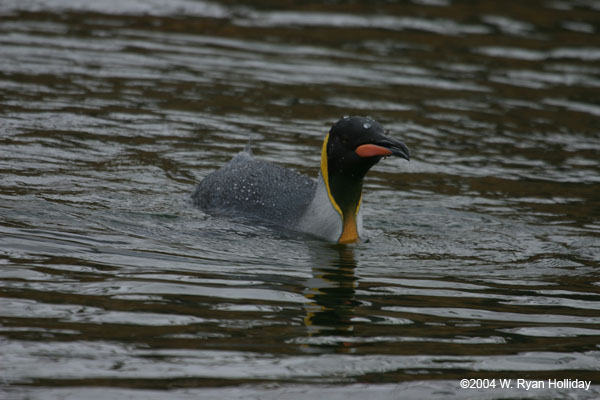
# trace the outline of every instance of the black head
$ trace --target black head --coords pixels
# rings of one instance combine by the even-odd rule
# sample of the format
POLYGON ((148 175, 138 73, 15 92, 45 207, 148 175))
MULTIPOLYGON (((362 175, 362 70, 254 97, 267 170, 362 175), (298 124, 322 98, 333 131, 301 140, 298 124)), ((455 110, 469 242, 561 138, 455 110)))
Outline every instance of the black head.
POLYGON ((333 174, 361 180, 372 166, 376 164, 382 157, 391 156, 399 156, 409 161, 409 150, 405 144, 393 138, 387 136, 381 124, 368 117, 344 117, 333 125, 330 131, 327 146, 328 167, 330 176, 333 174))
POLYGON ((324 157, 326 152, 326 162, 322 161, 322 166, 327 165, 328 184, 331 195, 343 213, 357 209, 362 191, 362 180, 371 167, 384 157, 391 156, 399 156, 409 161, 409 151, 406 145, 397 139, 387 136, 381 124, 371 118, 354 116, 343 118, 334 124, 330 130, 324 150, 324 157))

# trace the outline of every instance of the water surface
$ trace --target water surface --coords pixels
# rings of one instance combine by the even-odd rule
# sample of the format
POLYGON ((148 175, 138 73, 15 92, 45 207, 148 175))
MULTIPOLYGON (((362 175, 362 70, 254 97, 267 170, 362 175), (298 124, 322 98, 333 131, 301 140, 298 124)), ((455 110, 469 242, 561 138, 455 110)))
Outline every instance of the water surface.
POLYGON ((594 1, 439 1, 303 4, 262 1, 250 6, 233 2, 6 0, 0 7, 0 394, 8 398, 55 399, 166 398, 250 398, 273 399, 324 396, 329 399, 398 398, 597 398, 600 394, 600 206, 599 3, 594 1), (411 148, 412 162, 387 158, 369 172, 363 204, 368 241, 341 247, 311 237, 206 215, 192 206, 190 196, 197 182, 226 162, 251 140, 256 156, 316 176, 323 136, 338 117, 355 114, 372 116, 411 148), (591 389, 517 389, 515 379, 591 379, 591 389), (459 379, 513 379, 513 388, 461 389, 459 379))

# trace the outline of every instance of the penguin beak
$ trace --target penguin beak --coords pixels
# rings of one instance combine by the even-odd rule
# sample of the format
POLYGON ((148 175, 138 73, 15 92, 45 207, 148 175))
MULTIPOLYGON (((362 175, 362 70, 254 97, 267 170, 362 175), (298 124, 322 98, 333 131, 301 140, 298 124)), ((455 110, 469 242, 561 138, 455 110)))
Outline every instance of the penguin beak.
POLYGON ((375 156, 384 157, 393 155, 398 156, 410 161, 410 153, 408 147, 401 141, 388 137, 386 138, 371 144, 366 144, 358 146, 355 150, 356 154, 361 157, 373 157, 375 156))

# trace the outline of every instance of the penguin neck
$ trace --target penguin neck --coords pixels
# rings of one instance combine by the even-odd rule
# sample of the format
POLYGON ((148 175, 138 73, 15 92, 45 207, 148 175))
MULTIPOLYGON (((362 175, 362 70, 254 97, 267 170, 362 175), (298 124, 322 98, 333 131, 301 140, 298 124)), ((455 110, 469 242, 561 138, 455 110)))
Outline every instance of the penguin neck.
POLYGON ((329 164, 327 150, 329 135, 327 135, 324 141, 321 157, 321 173, 327 192, 330 203, 340 216, 342 223, 342 232, 337 243, 353 243, 359 241, 358 216, 362 200, 362 188, 363 182, 362 177, 358 178, 344 175, 338 171, 329 168, 329 164))

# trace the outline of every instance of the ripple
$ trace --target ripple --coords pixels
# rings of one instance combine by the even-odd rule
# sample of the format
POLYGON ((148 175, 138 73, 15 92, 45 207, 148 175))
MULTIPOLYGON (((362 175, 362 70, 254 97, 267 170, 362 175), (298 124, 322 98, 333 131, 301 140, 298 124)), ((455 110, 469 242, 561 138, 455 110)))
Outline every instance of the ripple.
POLYGON ((572 21, 565 21, 562 26, 566 29, 571 30, 577 32, 585 33, 589 33, 590 34, 595 32, 596 31, 595 27, 591 24, 585 23, 586 22, 572 21))
POLYGON ((363 28, 382 29, 395 31, 412 30, 417 30, 446 35, 477 34, 484 34, 489 33, 489 29, 482 25, 457 23, 456 21, 444 19, 430 19, 411 17, 400 17, 377 15, 368 16, 337 13, 309 12, 295 12, 275 11, 268 12, 250 11, 245 17, 236 21, 237 24, 245 26, 298 26, 311 27, 320 26, 340 28, 363 28))
POLYGON ((39 2, 26 2, 10 0, 3 4, 5 14, 14 13, 18 11, 38 12, 50 9, 62 12, 76 11, 81 12, 93 12, 101 14, 110 14, 121 15, 125 14, 144 15, 191 15, 201 17, 221 18, 228 17, 230 13, 227 9, 213 2, 209 2, 193 0, 170 0, 167 2, 155 2, 149 3, 142 0, 109 0, 102 3, 88 2, 84 0, 46 0, 39 2))
POLYGON ((503 32, 511 35, 524 36, 528 36, 534 29, 534 25, 526 22, 514 19, 499 15, 488 15, 481 18, 486 23, 497 27, 503 32))
POLYGON ((503 337, 492 337, 446 338, 414 337, 404 337, 400 336, 396 337, 382 336, 359 337, 355 336, 343 337, 345 336, 317 336, 315 337, 309 337, 290 339, 288 343, 312 345, 317 345, 321 346, 326 345, 330 346, 350 343, 355 344, 380 343, 411 342, 424 342, 443 343, 466 344, 502 344, 507 342, 503 337))
POLYGON ((585 324, 599 324, 600 318, 596 317, 577 316, 569 315, 546 314, 542 315, 536 314, 501 312, 463 308, 408 307, 396 306, 390 306, 388 307, 383 307, 382 310, 402 313, 419 314, 450 318, 471 319, 491 321, 506 321, 521 322, 544 323, 562 323, 585 324))
POLYGON ((127 281, 112 282, 108 281, 103 283, 84 284, 78 283, 54 283, 46 282, 41 284, 27 283, 7 283, 4 287, 17 288, 22 287, 42 291, 48 291, 67 292, 90 295, 114 296, 135 294, 140 295, 165 295, 169 294, 203 296, 214 298, 245 299, 299 303, 307 302, 306 298, 298 294, 282 291, 263 289, 229 288, 196 285, 170 284, 161 282, 127 281))
POLYGON ((498 331, 526 336, 539 337, 566 337, 589 336, 600 336, 600 330, 563 326, 546 326, 542 327, 526 327, 506 329, 501 329, 498 331))
POLYGON ((65 321, 81 323, 112 324, 128 324, 150 326, 162 326, 185 325, 208 322, 206 319, 190 316, 140 312, 110 311, 95 307, 43 303, 31 300, 1 298, 0 303, 2 306, 0 313, 3 317, 22 317, 26 315, 29 318, 53 318, 65 321))
POLYGON ((566 356, 558 352, 529 352, 511 355, 493 356, 437 356, 333 355, 276 357, 248 352, 197 350, 148 350, 114 344, 89 342, 65 343, 33 343, 17 341, 2 341, 3 353, 12 368, 3 376, 9 383, 26 379, 83 379, 87 378, 140 379, 157 379, 191 377, 202 378, 255 379, 329 378, 359 376, 371 373, 380 373, 402 369, 423 369, 438 371, 459 369, 469 371, 570 371, 587 370, 600 361, 600 353, 593 351, 566 356), (31 357, 36 360, 35 364, 30 363, 31 357))
POLYGON ((600 116, 600 107, 593 104, 578 102, 570 101, 566 99, 558 99, 548 98, 543 100, 544 103, 549 105, 558 106, 570 110, 585 113, 596 116, 600 116))
POLYGON ((529 61, 536 61, 558 59, 574 59, 584 61, 595 61, 600 59, 600 48, 584 47, 574 47, 558 48, 546 51, 543 51, 512 47, 486 46, 473 50, 476 52, 487 56, 496 57, 510 58, 529 61))
MULTIPOLYGON (((451 392, 454 399, 469 399, 475 396, 480 399, 497 399, 498 392, 488 389, 470 389, 466 395, 464 391, 454 393, 457 389, 457 380, 412 380, 408 382, 389 384, 355 384, 337 385, 315 384, 305 385, 293 384, 279 385, 275 388, 263 385, 246 385, 242 387, 208 388, 198 389, 170 389, 169 398, 176 400, 194 400, 200 398, 208 400, 219 400, 224 399, 241 400, 249 398, 258 398, 266 400, 276 400, 284 398, 288 400, 297 400, 304 399, 308 396, 321 396, 332 399, 362 400, 366 398, 375 398, 385 400, 396 400, 399 394, 406 398, 426 398, 432 400, 447 399, 451 392)), ((42 388, 21 387, 14 391, 8 392, 9 396, 14 392, 24 395, 31 399, 56 400, 88 398, 88 399, 119 398, 153 400, 162 400, 165 392, 139 389, 113 388, 42 388)), ((573 394, 573 389, 537 389, 534 394, 523 389, 506 389, 502 391, 502 397, 517 398, 532 398, 561 396, 567 398, 573 394)), ((600 389, 593 384, 587 392, 578 392, 577 397, 583 400, 592 400, 598 397, 600 389)), ((440 0, 418 0, 424 3, 436 2, 440 0)))
POLYGON ((555 73, 526 70, 512 70, 490 77, 495 82, 537 89, 545 89, 551 86, 561 85, 568 86, 579 86, 600 87, 600 80, 589 75, 566 73, 555 73))

